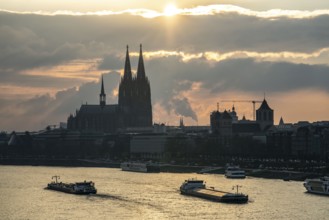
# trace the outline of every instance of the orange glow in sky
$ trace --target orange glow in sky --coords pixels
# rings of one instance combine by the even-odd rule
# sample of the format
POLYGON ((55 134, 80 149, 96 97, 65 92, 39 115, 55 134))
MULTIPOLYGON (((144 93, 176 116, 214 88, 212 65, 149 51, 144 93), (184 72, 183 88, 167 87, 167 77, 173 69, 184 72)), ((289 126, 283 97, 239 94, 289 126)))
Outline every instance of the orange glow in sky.
MULTIPOLYGON (((22 128, 21 121, 29 120, 34 130, 41 126, 32 117, 39 117, 38 111, 48 108, 48 113, 42 118, 42 123, 65 121, 69 113, 78 108, 81 103, 98 103, 100 75, 104 76, 108 104, 117 104, 118 87, 125 63, 125 46, 129 45, 132 71, 135 76, 138 63, 139 51, 139 44, 143 44, 143 54, 146 72, 151 84, 153 113, 156 122, 177 125, 180 117, 184 117, 185 125, 208 125, 211 111, 216 110, 218 101, 220 111, 231 109, 233 103, 220 103, 223 99, 262 100, 264 91, 269 105, 274 111, 276 124, 282 115, 285 122, 328 120, 329 106, 329 28, 329 1, 289 0, 222 0, 218 1, 204 0, 119 0, 86 0, 82 1, 70 0, 31 0, 27 1, 17 0, 0 0, 0 120, 3 128, 11 129, 22 128)), ((253 119, 252 104, 235 103, 238 116, 253 119)), ((31 129, 26 125, 25 129, 31 129)))

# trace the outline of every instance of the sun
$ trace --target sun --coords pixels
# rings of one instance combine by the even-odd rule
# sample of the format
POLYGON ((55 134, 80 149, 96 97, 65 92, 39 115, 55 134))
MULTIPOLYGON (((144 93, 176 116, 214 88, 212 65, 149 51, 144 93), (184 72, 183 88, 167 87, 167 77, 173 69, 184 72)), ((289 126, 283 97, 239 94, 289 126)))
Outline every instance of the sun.
POLYGON ((176 6, 173 4, 168 4, 165 8, 163 12, 164 15, 167 16, 173 16, 177 14, 178 14, 178 10, 176 6))

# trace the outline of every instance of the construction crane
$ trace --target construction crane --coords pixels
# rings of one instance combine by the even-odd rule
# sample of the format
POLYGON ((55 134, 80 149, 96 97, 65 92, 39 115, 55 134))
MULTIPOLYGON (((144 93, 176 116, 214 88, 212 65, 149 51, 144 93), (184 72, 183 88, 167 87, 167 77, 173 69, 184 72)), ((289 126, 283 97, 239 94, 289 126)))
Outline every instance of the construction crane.
POLYGON ((253 119, 254 121, 256 117, 256 113, 255 104, 258 103, 262 103, 262 101, 256 100, 223 100, 220 102, 234 102, 232 103, 239 102, 248 102, 253 104, 253 119))

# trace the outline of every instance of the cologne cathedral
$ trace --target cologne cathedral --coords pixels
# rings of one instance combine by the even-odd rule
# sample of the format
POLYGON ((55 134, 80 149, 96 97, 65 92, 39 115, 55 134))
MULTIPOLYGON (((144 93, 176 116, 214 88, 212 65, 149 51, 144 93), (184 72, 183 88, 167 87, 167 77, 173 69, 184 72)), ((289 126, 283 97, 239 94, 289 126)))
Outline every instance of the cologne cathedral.
POLYGON ((93 105, 85 104, 81 105, 80 110, 77 110, 75 115, 70 115, 68 119, 67 126, 69 130, 92 131, 114 133, 130 127, 148 127, 152 126, 152 109, 150 84, 145 72, 142 50, 142 45, 140 45, 140 50, 137 73, 134 77, 131 70, 128 46, 127 47, 124 70, 124 74, 119 85, 118 104, 107 105, 103 79, 102 76, 101 89, 99 97, 99 105, 93 105))

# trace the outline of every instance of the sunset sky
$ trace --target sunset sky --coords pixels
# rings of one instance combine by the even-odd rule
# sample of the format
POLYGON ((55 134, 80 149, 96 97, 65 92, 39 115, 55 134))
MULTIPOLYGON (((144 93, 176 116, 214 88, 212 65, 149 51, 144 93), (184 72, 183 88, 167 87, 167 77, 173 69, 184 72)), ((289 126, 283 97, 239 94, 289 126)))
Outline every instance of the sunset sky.
POLYGON ((282 116, 285 122, 312 121, 329 120, 329 1, 325 0, 225 0, 181 0, 177 1, 161 0, 152 1, 147 0, 0 0, 0 131, 14 131, 37 130, 66 121, 70 113, 74 113, 82 103, 99 104, 100 83, 99 78, 103 74, 108 104, 117 104, 117 93, 120 76, 123 71, 126 45, 129 45, 133 72, 136 72, 139 44, 143 44, 144 57, 146 72, 151 84, 154 122, 177 126, 182 116, 186 125, 209 125, 209 113, 216 110, 218 102, 220 111, 231 109, 233 103, 240 119, 244 116, 252 120, 252 102, 223 102, 223 100, 264 100, 264 94, 270 106, 274 111, 276 125, 282 116))

